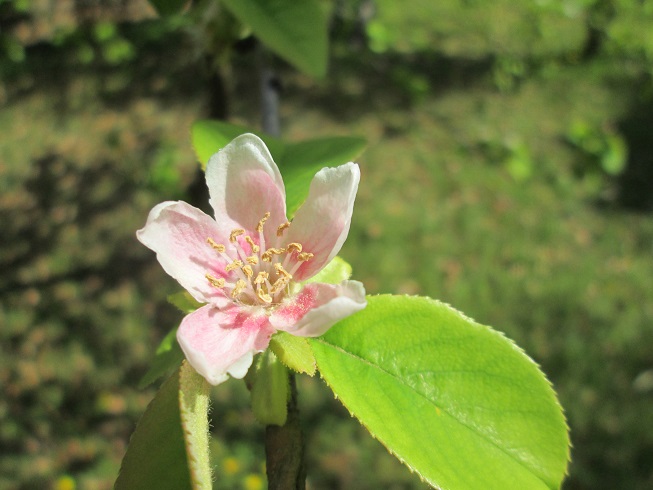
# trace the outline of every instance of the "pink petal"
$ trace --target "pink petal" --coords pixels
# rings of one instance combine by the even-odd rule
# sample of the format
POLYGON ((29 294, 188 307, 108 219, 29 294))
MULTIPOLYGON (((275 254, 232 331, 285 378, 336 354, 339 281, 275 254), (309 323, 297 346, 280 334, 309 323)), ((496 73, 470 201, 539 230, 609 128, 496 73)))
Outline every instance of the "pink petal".
POLYGON ((216 154, 211 157, 207 165, 206 178, 211 198, 210 203, 214 209, 216 220, 227 234, 235 228, 243 228, 251 234, 267 211, 271 213, 270 221, 265 227, 266 242, 273 243, 272 240, 276 240, 276 227, 286 221, 285 188, 278 168, 263 141, 253 134, 245 134, 236 138, 216 154))
POLYGON ((270 325, 267 316, 257 307, 242 307, 234 305, 222 310, 207 305, 184 317, 177 332, 177 339, 188 361, 209 383, 216 385, 225 381, 229 375, 235 378, 243 378, 251 365, 254 354, 265 350, 274 331, 270 325))
POLYGON ((314 254, 313 258, 305 263, 293 274, 296 281, 303 281, 314 275, 336 256, 346 238, 349 231, 354 202, 360 178, 360 171, 358 165, 353 163, 349 163, 335 168, 324 168, 317 173, 312 181, 307 199, 297 212, 286 237, 287 243, 294 242, 301 243, 304 251, 314 254))
POLYGON ((160 203, 151 210, 145 227, 137 231, 137 238, 146 246, 155 252, 158 260, 166 272, 174 278, 197 300, 203 303, 212 303, 217 306, 222 306, 230 301, 220 290, 210 285, 206 277, 207 272, 219 278, 224 275, 225 262, 207 242, 207 237, 230 245, 228 241, 221 238, 219 229, 215 221, 200 210, 184 202, 169 202, 160 203))
POLYGON ((316 337, 321 335, 337 322, 362 309, 366 306, 365 291, 362 283, 355 281, 343 281, 340 285, 335 285, 320 283, 313 283, 306 286, 295 296, 291 298, 274 311, 270 318, 270 322, 276 329, 286 331, 296 336, 309 337, 316 337))

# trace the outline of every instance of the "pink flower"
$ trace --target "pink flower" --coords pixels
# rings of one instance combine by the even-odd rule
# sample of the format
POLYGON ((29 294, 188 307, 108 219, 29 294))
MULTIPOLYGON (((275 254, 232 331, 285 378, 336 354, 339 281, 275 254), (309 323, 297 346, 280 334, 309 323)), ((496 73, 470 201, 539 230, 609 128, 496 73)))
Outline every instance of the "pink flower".
POLYGON ((335 323, 366 306, 364 286, 358 281, 344 281, 340 284, 306 283, 337 255, 348 233, 360 175, 359 166, 353 163, 320 170, 313 179, 307 200, 297 212, 291 224, 286 217, 285 188, 279 171, 264 143, 253 134, 244 134, 211 157, 206 170, 206 177, 215 219, 184 202, 164 202, 153 208, 143 229, 137 232, 138 239, 155 252, 164 270, 179 282, 194 298, 205 305, 183 319, 177 333, 177 339, 190 364, 213 385, 226 381, 228 374, 236 378, 244 377, 252 363, 253 355, 266 349, 273 333, 278 330, 305 337, 320 336, 335 323))

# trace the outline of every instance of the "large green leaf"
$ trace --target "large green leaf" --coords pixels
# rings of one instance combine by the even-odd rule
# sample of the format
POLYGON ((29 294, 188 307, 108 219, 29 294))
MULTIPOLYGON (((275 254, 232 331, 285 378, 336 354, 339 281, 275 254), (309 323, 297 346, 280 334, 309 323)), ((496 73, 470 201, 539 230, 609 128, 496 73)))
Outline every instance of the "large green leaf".
POLYGON ((151 489, 166 490, 177 490, 192 489, 190 473, 188 467, 179 407, 179 373, 175 372, 162 386, 140 420, 132 436, 121 466, 120 473, 115 484, 115 490, 151 489))
POLYGON ((328 49, 328 20, 318 0, 221 0, 222 4, 239 20, 244 24, 249 26, 257 37, 269 48, 307 74, 322 78, 326 72, 328 49))
POLYGON ((132 435, 127 451, 123 459, 119 475, 114 486, 115 490, 149 489, 166 490, 203 490, 211 488, 211 477, 208 454, 208 384, 185 361, 181 368, 165 381, 145 412, 132 435))
POLYGON ((477 489, 518 490, 559 489, 567 467, 569 442, 565 420, 552 388, 534 362, 509 340, 496 331, 478 324, 446 305, 427 298, 388 296, 370 297, 366 309, 336 325, 322 337, 311 340, 319 371, 340 400, 361 423, 393 453, 431 485, 450 490, 477 489))
POLYGON ((205 168, 210 156, 225 146, 233 139, 241 134, 249 132, 261 137, 269 149, 283 176, 286 189, 287 214, 290 218, 307 197, 312 177, 322 168, 338 166, 352 160, 361 154, 367 144, 363 138, 346 136, 321 138, 295 143, 285 143, 278 139, 259 132, 253 131, 245 127, 214 120, 202 120, 194 123, 191 130, 193 145, 201 165, 205 168))

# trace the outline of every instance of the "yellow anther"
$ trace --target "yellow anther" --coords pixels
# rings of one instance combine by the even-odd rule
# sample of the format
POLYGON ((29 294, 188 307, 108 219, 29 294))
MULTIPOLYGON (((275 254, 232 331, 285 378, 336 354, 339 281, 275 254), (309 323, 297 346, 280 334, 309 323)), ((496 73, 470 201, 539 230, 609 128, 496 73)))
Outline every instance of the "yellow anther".
POLYGON ((294 252, 301 253, 302 251, 302 245, 299 243, 292 242, 294 243, 289 243, 286 248, 287 248, 288 253, 292 254, 294 252))
POLYGON ((235 229, 231 231, 229 239, 232 243, 235 243, 237 239, 237 236, 243 235, 245 232, 245 230, 243 229, 235 229))
POLYGON ((232 263, 227 265, 225 269, 227 273, 228 272, 241 268, 244 265, 242 261, 238 260, 234 260, 232 263))
POLYGON ((263 227, 265 222, 268 220, 271 215, 271 213, 270 212, 266 212, 264 216, 259 222, 256 228, 256 231, 260 233, 263 231, 263 227))
POLYGON ((264 271, 260 271, 254 281, 254 285, 255 284, 259 285, 265 283, 265 281, 269 278, 269 274, 264 271))
POLYGON ((216 242, 211 238, 207 238, 207 243, 213 248, 217 251, 221 253, 224 253, 226 249, 225 246, 216 242))
POLYGON ((240 279, 236 282, 231 294, 232 298, 236 299, 244 290, 246 288, 247 284, 244 280, 240 279))
POLYGON ((272 303, 272 297, 268 294, 262 289, 258 289, 256 293, 258 298, 262 301, 269 304, 272 303))
POLYGON ((217 288, 223 288, 225 284, 225 280, 222 278, 216 278, 208 273, 204 275, 211 285, 217 288))
POLYGON ((286 249, 282 248, 268 248, 261 256, 262 261, 271 262, 272 256, 273 255, 281 255, 286 252, 286 249))
POLYGON ((248 264, 254 265, 258 264, 258 256, 254 255, 247 257, 246 260, 248 264))
POLYGON ((245 236, 245 241, 251 246, 252 252, 253 253, 258 253, 260 249, 259 246, 254 243, 253 239, 249 236, 245 236))
POLYGON ((276 233, 278 237, 281 237, 284 231, 289 227, 291 223, 287 221, 287 222, 284 223, 278 226, 277 231, 277 233, 276 233))
POLYGON ((300 253, 297 258, 298 258, 299 261, 306 261, 311 260, 314 256, 314 254, 307 252, 302 252, 304 253, 300 253))
POLYGON ((242 270, 248 278, 252 278, 253 276, 253 270, 251 266, 249 265, 244 265, 242 268, 242 270))
POLYGON ((286 271, 283 267, 281 263, 277 263, 273 265, 278 275, 288 278, 289 280, 292 279, 292 275, 286 271))
POLYGON ((282 276, 276 281, 275 282, 270 289, 269 293, 273 295, 277 293, 287 286, 291 279, 290 278, 286 276, 282 276))

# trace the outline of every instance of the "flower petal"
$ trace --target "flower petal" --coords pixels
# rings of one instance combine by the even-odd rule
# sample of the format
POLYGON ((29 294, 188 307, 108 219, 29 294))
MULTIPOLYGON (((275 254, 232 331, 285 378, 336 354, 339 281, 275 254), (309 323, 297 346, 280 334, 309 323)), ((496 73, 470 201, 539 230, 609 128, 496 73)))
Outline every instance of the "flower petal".
POLYGON ((244 377, 252 363, 253 355, 266 349, 274 329, 269 325, 268 317, 257 308, 234 306, 221 310, 207 305, 184 317, 177 332, 177 339, 188 361, 209 383, 216 385, 225 381, 229 375, 239 379, 244 377))
POLYGON ((213 219, 200 210, 182 201, 175 202, 169 201, 155 206, 150 213, 145 227, 137 231, 137 239, 157 254, 157 258, 165 271, 174 278, 199 302, 222 306, 230 301, 222 291, 212 286, 205 277, 209 272, 219 278, 225 274, 224 270, 225 262, 207 242, 207 237, 221 241, 220 230, 213 219))
POLYGON ((271 213, 270 224, 265 227, 266 242, 276 237, 276 226, 286 221, 285 188, 278 168, 263 141, 253 134, 245 134, 236 138, 226 146, 211 157, 207 165, 206 178, 211 198, 210 203, 214 210, 216 220, 227 234, 235 228, 244 228, 248 233, 252 233, 267 211, 271 213))
POLYGON ((365 308, 366 304, 364 285, 357 281, 344 281, 338 285, 333 285, 321 283, 313 283, 306 286, 296 295, 280 306, 270 317, 270 322, 276 329, 286 331, 296 336, 309 337, 317 337, 326 332, 333 324, 354 313, 365 308))
POLYGON ((293 274, 296 281, 303 281, 313 276, 338 254, 349 231, 354 202, 360 178, 360 171, 358 165, 351 162, 335 168, 324 168, 318 172, 312 180, 307 200, 298 210, 286 237, 287 243, 296 242, 301 243, 304 251, 315 255, 312 259, 302 264, 297 271, 293 274))

